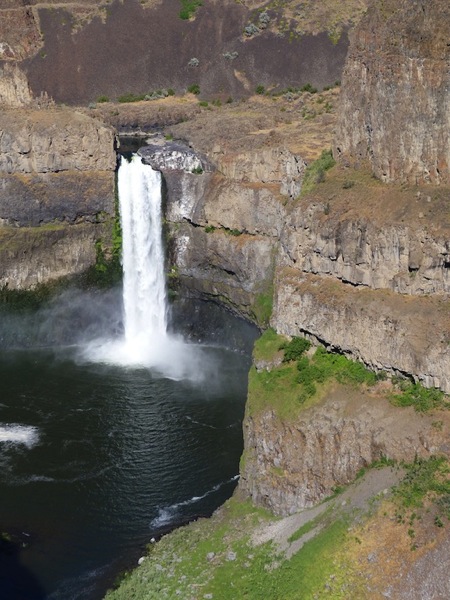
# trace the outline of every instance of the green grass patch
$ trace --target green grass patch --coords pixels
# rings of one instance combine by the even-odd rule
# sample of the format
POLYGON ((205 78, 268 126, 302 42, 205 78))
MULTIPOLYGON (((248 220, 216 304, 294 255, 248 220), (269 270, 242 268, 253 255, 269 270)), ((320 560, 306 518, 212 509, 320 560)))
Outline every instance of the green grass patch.
POLYGON ((251 600, 298 600, 300 589, 302 600, 312 599, 316 593, 320 592, 334 568, 333 559, 346 537, 348 524, 344 521, 338 521, 328 526, 313 539, 305 544, 301 550, 288 561, 270 542, 254 547, 249 539, 254 527, 261 519, 259 512, 249 505, 240 506, 236 503, 233 509, 224 510, 225 516, 195 523, 174 532, 149 549, 150 557, 138 568, 124 579, 118 589, 107 594, 109 600, 145 599, 149 600, 181 598, 216 598, 222 600, 233 600, 244 598, 251 600))
POLYGON ((247 406, 247 413, 253 415, 268 408, 272 408, 276 405, 277 416, 281 419, 289 420, 295 417, 302 407, 301 389, 297 381, 297 374, 294 362, 274 368, 270 371, 264 370, 258 373, 255 367, 251 368, 249 374, 249 382, 247 406))
POLYGON ((129 93, 121 95, 116 99, 120 103, 130 103, 142 101, 145 99, 146 94, 140 94, 129 93))
POLYGON ((268 328, 254 344, 253 354, 254 360, 270 360, 276 355, 285 338, 277 333, 273 328, 268 328))
POLYGON ((412 383, 407 381, 403 381, 398 384, 401 393, 392 394, 390 398, 391 403, 396 406, 403 407, 413 406, 417 412, 427 412, 436 409, 450 409, 450 403, 447 396, 441 391, 435 388, 426 388, 419 383, 412 383))
POLYGON ((248 406, 252 413, 276 405, 277 413, 281 419, 296 416, 301 408, 305 408, 322 397, 325 385, 331 380, 346 385, 372 385, 378 380, 375 373, 365 368, 363 364, 351 360, 342 355, 331 353, 319 346, 312 358, 305 357, 304 352, 309 348, 310 342, 302 338, 294 338, 288 343, 270 329, 255 343, 254 358, 268 360, 280 349, 284 350, 285 355, 283 364, 278 367, 273 367, 271 371, 262 371, 258 373, 255 368, 250 371, 249 378, 248 406))
POLYGON ((195 84, 191 84, 187 89, 188 92, 193 94, 195 95, 199 95, 200 93, 200 89, 199 84, 193 83, 195 84))
POLYGON ((332 168, 336 164, 331 150, 324 150, 319 158, 308 166, 305 172, 302 185, 301 195, 305 195, 309 193, 313 190, 314 186, 325 181, 325 175, 326 171, 332 168))
POLYGON ((180 0, 182 7, 179 13, 179 17, 183 20, 189 20, 193 16, 194 16, 196 11, 199 7, 203 5, 203 0, 180 0))
MULTIPOLYGON (((412 464, 403 466, 407 469, 406 476, 395 490, 394 495, 400 502, 403 507, 408 508, 417 508, 422 507, 426 497, 430 494, 437 500, 444 498, 450 500, 450 468, 447 458, 442 457, 432 457, 428 460, 418 459, 412 464)), ((445 517, 450 518, 450 503, 449 501, 445 517)))

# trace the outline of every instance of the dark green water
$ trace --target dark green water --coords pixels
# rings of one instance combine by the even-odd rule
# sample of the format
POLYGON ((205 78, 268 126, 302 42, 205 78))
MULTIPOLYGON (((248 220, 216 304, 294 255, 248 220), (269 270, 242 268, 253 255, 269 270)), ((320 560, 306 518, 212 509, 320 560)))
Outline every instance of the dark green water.
POLYGON ((211 347, 203 348, 203 379, 197 383, 170 380, 147 369, 128 369, 89 363, 79 359, 79 347, 67 349, 0 349, 0 531, 12 533, 13 540, 28 543, 22 550, 0 547, 0 596, 2 600, 47 598, 62 600, 101 598, 119 570, 134 565, 152 536, 195 515, 208 515, 233 493, 242 446, 241 420, 243 416, 249 359, 241 353, 211 347), (13 595, 19 580, 23 591, 13 595))

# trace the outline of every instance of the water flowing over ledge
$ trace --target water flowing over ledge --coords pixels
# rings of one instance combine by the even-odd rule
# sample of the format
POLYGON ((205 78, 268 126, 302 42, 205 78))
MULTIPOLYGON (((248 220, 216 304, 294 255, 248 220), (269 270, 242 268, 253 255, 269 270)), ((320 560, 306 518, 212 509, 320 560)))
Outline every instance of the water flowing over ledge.
POLYGON ((199 381, 211 376, 214 367, 208 360, 204 349, 199 346, 185 343, 181 336, 170 335, 167 331, 168 311, 164 264, 164 249, 162 239, 162 211, 161 174, 150 166, 143 163, 139 156, 133 155, 130 161, 122 157, 118 175, 118 187, 123 246, 123 319, 124 333, 120 339, 97 340, 88 344, 84 351, 84 357, 91 361, 138 368, 150 368, 171 379, 188 379, 199 381))

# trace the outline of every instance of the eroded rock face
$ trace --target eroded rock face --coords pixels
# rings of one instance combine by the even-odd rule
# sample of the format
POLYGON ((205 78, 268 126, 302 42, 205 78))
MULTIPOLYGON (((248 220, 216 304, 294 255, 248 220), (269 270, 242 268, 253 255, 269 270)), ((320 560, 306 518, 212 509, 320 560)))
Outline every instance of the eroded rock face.
POLYGON ((14 63, 3 62, 3 64, 0 63, 0 106, 2 105, 15 108, 27 106, 31 103, 32 97, 27 78, 24 72, 14 63))
POLYGON ((450 47, 448 43, 448 28, 450 20, 450 8, 448 3, 437 0, 422 2, 418 0, 389 0, 382 3, 374 2, 355 32, 343 74, 340 115, 335 140, 335 155, 353 163, 359 163, 363 160, 369 161, 375 175, 384 181, 430 182, 435 183, 450 182, 450 138, 448 134, 450 122, 450 47))
POLYGON ((111 171, 115 169, 116 159, 114 148, 114 134, 112 129, 78 112, 63 109, 41 110, 3 111, 0 116, 0 173, 43 173, 69 171, 111 171))
POLYGON ((450 326, 448 318, 450 302, 443 298, 435 297, 413 298, 385 291, 359 290, 331 279, 312 275, 301 275, 294 269, 284 268, 277 273, 275 306, 272 324, 281 333, 292 336, 308 334, 332 348, 360 360, 372 368, 412 375, 429 387, 437 387, 450 393, 450 355, 448 348, 450 337, 450 326))
POLYGON ((324 400, 315 406, 300 412, 296 418, 284 421, 277 416, 276 409, 266 410, 259 414, 246 416, 244 427, 245 444, 243 467, 239 484, 240 492, 251 498, 257 505, 266 507, 278 515, 287 515, 316 504, 331 494, 337 486, 345 485, 354 480, 359 470, 384 457, 412 463, 416 457, 426 458, 440 451, 448 452, 449 419, 446 412, 438 414, 442 424, 441 429, 434 427, 437 415, 420 415, 411 408, 396 408, 390 405, 387 400, 375 395, 369 395, 347 388, 335 387, 324 400))
POLYGON ((369 287, 373 289, 387 289, 403 294, 423 295, 428 294, 450 294, 450 242, 445 232, 435 233, 425 226, 391 223, 383 225, 375 224, 366 218, 336 217, 324 214, 327 210, 322 203, 312 203, 305 209, 304 205, 297 207, 290 213, 281 237, 281 244, 285 252, 285 262, 302 272, 330 276, 355 286, 369 287))
POLYGON ((96 262, 95 242, 100 239, 107 249, 111 236, 111 219, 114 214, 114 173, 116 161, 113 130, 90 118, 72 111, 55 109, 39 111, 23 110, 1 112, 0 120, 0 286, 6 285, 10 288, 28 288, 64 276, 79 273, 96 262))
POLYGON ((224 303, 237 312, 255 320, 254 304, 258 296, 267 292, 272 285, 275 251, 285 217, 285 204, 291 191, 301 184, 304 162, 286 150, 271 150, 260 156, 256 153, 230 155, 214 164, 206 158, 179 144, 168 144, 144 147, 139 152, 145 162, 162 171, 167 189, 166 218, 170 224, 171 258, 177 269, 177 276, 189 293, 215 299, 224 303), (263 185, 258 179, 266 173, 263 185))

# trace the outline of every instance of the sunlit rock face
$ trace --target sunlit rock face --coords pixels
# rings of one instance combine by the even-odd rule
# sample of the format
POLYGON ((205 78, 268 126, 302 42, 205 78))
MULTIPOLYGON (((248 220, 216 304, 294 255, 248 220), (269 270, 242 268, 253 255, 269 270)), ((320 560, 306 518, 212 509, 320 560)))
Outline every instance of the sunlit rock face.
POLYGON ((114 214, 114 172, 116 164, 113 130, 86 116, 67 109, 46 110, 6 110, 0 116, 0 285, 12 288, 29 288, 65 276, 80 273, 96 262, 96 243, 100 240, 106 251, 111 241, 111 220, 114 214))
POLYGON ((384 181, 390 182, 431 183, 450 183, 450 139, 448 133, 450 121, 450 46, 448 42, 448 30, 450 19, 450 5, 439 0, 423 2, 416 0, 389 0, 383 3, 374 2, 355 32, 343 74, 340 115, 335 140, 335 155, 355 164, 368 160, 375 175, 384 181))

